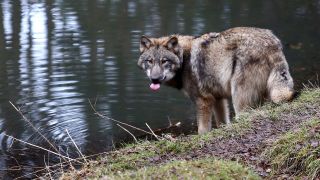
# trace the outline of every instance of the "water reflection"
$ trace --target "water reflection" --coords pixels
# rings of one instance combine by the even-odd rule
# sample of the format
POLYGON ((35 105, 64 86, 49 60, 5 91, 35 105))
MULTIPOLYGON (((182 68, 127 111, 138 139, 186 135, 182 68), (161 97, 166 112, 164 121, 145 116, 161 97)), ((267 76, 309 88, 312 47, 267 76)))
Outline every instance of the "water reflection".
MULTIPOLYGON (((320 25, 318 21, 320 13, 319 0, 307 1, 265 1, 261 2, 254 0, 236 1, 206 0, 196 1, 190 0, 169 2, 157 0, 150 1, 142 0, 137 1, 81 0, 66 1, 56 0, 2 0, 0 4, 0 148, 0 168, 4 169, 19 164, 25 166, 20 173, 25 174, 34 170, 32 166, 43 166, 43 159, 35 158, 35 154, 30 152, 30 147, 12 140, 8 135, 48 148, 48 143, 31 128, 8 102, 13 102, 38 130, 54 144, 61 148, 61 153, 78 156, 68 135, 66 129, 83 152, 89 154, 109 150, 114 142, 120 142, 127 135, 109 120, 97 118, 87 100, 94 102, 96 110, 116 119, 144 128, 146 122, 154 128, 168 126, 168 117, 174 121, 182 121, 183 127, 190 127, 194 120, 191 104, 181 93, 169 88, 162 88, 160 93, 151 93, 148 88, 148 83, 144 75, 136 66, 136 60, 139 55, 139 39, 142 34, 158 36, 176 33, 196 35, 210 31, 218 31, 235 26, 257 26, 272 29, 283 41, 287 58, 297 85, 315 78, 320 69, 318 61, 320 54, 316 49, 320 44, 320 25)), ((0 176, 10 177, 14 171, 0 171, 0 176)), ((51 157, 53 163, 56 159, 51 157)))

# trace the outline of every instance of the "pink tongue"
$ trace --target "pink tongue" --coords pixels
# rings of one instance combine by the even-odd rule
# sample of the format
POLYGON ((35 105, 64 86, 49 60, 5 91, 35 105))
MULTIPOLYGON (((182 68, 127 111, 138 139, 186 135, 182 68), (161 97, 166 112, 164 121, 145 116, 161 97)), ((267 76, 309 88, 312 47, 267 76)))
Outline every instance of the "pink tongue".
POLYGON ((150 86, 151 89, 155 91, 159 89, 160 88, 160 84, 156 84, 152 83, 150 86))

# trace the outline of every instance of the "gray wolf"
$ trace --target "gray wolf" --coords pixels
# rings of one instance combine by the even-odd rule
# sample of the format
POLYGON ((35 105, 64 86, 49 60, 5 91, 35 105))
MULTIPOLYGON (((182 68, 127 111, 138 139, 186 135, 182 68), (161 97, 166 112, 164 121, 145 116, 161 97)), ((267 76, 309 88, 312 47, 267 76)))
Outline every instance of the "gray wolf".
POLYGON ((149 38, 145 36, 141 36, 140 49, 141 54, 138 61, 138 66, 143 69, 151 81, 150 88, 155 91, 163 84, 182 90, 196 105, 198 128, 198 133, 202 134, 211 130, 212 124, 212 116, 214 116, 215 127, 222 123, 230 124, 230 116, 228 104, 228 99, 231 99, 236 116, 242 111, 250 107, 254 107, 267 100, 278 103, 292 99, 294 95, 293 84, 293 80, 289 72, 289 68, 283 52, 281 42, 270 30, 250 27, 237 27, 218 33, 208 33, 199 37, 178 35, 174 35, 157 38, 149 38))

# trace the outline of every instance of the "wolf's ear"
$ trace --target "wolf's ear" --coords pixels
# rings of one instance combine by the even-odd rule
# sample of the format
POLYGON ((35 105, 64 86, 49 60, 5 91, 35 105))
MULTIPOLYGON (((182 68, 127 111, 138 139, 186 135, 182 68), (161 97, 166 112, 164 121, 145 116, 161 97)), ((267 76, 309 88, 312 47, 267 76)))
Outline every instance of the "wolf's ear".
POLYGON ((175 53, 178 53, 179 52, 178 39, 176 36, 171 36, 173 37, 169 37, 171 38, 166 42, 165 47, 169 50, 175 53))
POLYGON ((140 51, 141 53, 150 48, 152 44, 151 40, 147 37, 143 35, 142 34, 140 41, 140 51))

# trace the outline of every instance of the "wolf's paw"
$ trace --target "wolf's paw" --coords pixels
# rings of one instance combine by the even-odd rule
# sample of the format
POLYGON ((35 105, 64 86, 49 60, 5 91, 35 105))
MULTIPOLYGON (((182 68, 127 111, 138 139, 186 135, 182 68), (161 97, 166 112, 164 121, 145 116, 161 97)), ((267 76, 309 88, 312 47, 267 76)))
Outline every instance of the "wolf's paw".
POLYGON ((211 128, 210 127, 206 127, 200 126, 198 128, 198 134, 200 135, 205 134, 209 132, 210 132, 211 128))

